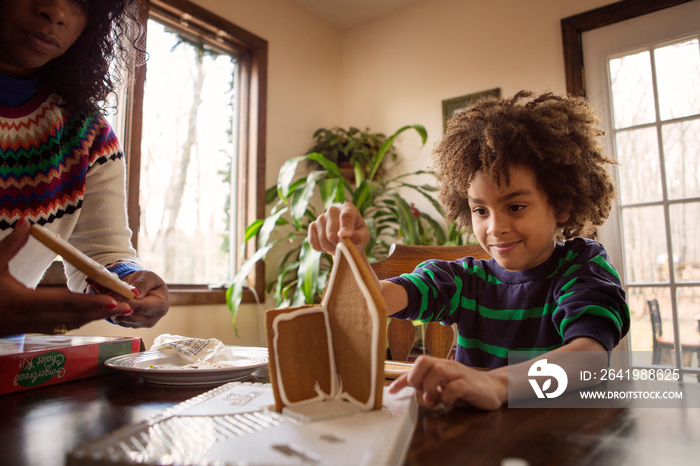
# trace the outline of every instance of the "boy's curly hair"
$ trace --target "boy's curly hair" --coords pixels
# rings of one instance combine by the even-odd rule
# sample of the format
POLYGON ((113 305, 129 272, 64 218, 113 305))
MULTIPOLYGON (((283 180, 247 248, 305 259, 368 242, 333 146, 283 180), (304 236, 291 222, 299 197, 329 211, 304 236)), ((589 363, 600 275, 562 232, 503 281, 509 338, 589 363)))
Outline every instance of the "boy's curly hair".
POLYGON ((85 29, 74 44, 62 55, 43 66, 38 72, 42 80, 61 96, 65 104, 77 110, 95 114, 105 108, 108 95, 115 91, 116 87, 123 79, 122 72, 129 69, 130 61, 136 52, 139 56, 146 54, 137 44, 141 37, 141 27, 137 20, 139 8, 138 0, 90 0, 88 7, 88 19, 85 29), (110 64, 115 67, 110 70, 110 64))
POLYGON ((520 165, 533 169, 539 188, 543 190, 556 213, 569 213, 569 219, 561 225, 562 231, 561 238, 567 239, 591 234, 608 217, 615 194, 614 185, 605 165, 616 163, 604 155, 600 140, 603 133, 598 116, 585 99, 580 97, 564 98, 547 93, 536 96, 527 91, 521 91, 510 99, 484 99, 452 118, 448 125, 445 136, 434 151, 435 168, 440 182, 439 200, 449 221, 456 220, 461 227, 471 228, 471 216, 467 191, 476 173, 481 171, 499 184, 509 183, 508 171, 511 166, 520 165))

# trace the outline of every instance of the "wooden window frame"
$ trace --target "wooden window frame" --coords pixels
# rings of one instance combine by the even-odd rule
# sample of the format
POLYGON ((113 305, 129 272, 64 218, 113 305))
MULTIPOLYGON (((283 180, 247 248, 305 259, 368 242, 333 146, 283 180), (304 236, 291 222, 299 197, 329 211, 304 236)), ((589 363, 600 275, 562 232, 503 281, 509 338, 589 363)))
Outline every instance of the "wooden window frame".
MULTIPOLYGON (((267 98, 268 44, 266 40, 186 0, 151 0, 143 4, 140 20, 147 35, 146 25, 151 14, 161 22, 175 24, 186 24, 188 32, 211 43, 212 35, 238 52, 238 66, 242 66, 241 93, 241 106, 244 110, 239 125, 239 134, 244 135, 239 141, 239 172, 246 174, 240 183, 239 196, 242 200, 237 207, 232 205, 232 215, 236 214, 236 225, 241 228, 259 218, 263 218, 265 213, 266 104, 267 98)), ((137 249, 140 215, 139 198, 143 99, 147 64, 137 68, 133 85, 127 93, 126 102, 124 145, 126 152, 127 174, 127 207, 130 227, 133 232, 132 242, 137 249)), ((225 304, 226 288, 212 288, 206 285, 169 285, 171 305, 225 304)), ((259 262, 250 277, 255 293, 250 289, 244 289, 243 303, 258 302, 257 296, 264 300, 264 263, 259 262)), ((247 245, 243 255, 248 256, 254 252, 254 244, 247 245)), ((244 258, 238 258, 238 265, 244 258)))
POLYGON ((562 19, 561 24, 567 94, 585 96, 584 66, 581 36, 583 32, 602 27, 691 1, 692 0, 625 0, 562 19))

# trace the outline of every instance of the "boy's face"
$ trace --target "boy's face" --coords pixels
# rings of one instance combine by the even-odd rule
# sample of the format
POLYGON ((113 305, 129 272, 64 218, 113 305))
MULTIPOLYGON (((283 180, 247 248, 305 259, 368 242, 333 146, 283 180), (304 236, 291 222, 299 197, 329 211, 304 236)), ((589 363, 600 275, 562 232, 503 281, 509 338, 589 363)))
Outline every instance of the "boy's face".
POLYGON ((546 195, 537 185, 534 173, 529 168, 522 166, 514 166, 509 169, 510 184, 502 183, 500 188, 495 180, 479 172, 475 176, 468 190, 469 202, 474 233, 481 246, 506 270, 517 272, 533 268, 548 259, 554 250, 559 223, 564 222, 569 216, 565 214, 557 216, 546 195))
POLYGON ((73 45, 85 28, 88 18, 88 2, 75 0, 2 0, 0 4, 0 72, 9 76, 21 78, 30 77, 40 68, 50 61, 60 56, 73 45))

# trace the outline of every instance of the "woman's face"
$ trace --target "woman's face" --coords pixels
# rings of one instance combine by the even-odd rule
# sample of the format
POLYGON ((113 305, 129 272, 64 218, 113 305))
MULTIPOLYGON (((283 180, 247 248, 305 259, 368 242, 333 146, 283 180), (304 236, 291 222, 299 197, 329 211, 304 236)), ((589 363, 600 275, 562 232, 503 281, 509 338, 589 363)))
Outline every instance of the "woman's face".
POLYGON ((75 42, 86 27, 88 16, 88 0, 0 0, 0 73, 17 78, 27 78, 33 76, 42 66, 66 52, 75 42))

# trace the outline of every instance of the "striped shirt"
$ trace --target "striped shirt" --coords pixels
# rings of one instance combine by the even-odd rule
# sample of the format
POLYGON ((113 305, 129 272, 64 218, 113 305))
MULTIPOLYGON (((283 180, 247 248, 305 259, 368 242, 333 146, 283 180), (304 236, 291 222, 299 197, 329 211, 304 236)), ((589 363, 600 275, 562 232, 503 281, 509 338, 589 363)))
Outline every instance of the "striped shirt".
POLYGON ((389 280, 403 286, 408 294, 408 307, 392 317, 424 321, 438 321, 448 325, 457 324, 458 334, 457 361, 473 367, 495 368, 508 364, 508 351, 526 352, 535 355, 558 348, 578 337, 589 337, 601 343, 609 352, 627 332, 630 324, 629 310, 619 276, 609 261, 605 250, 600 243, 589 239, 577 238, 563 243, 558 243, 549 259, 534 268, 520 272, 511 272, 504 269, 493 259, 479 260, 469 257, 453 261, 430 260, 421 264, 412 272, 389 280))

